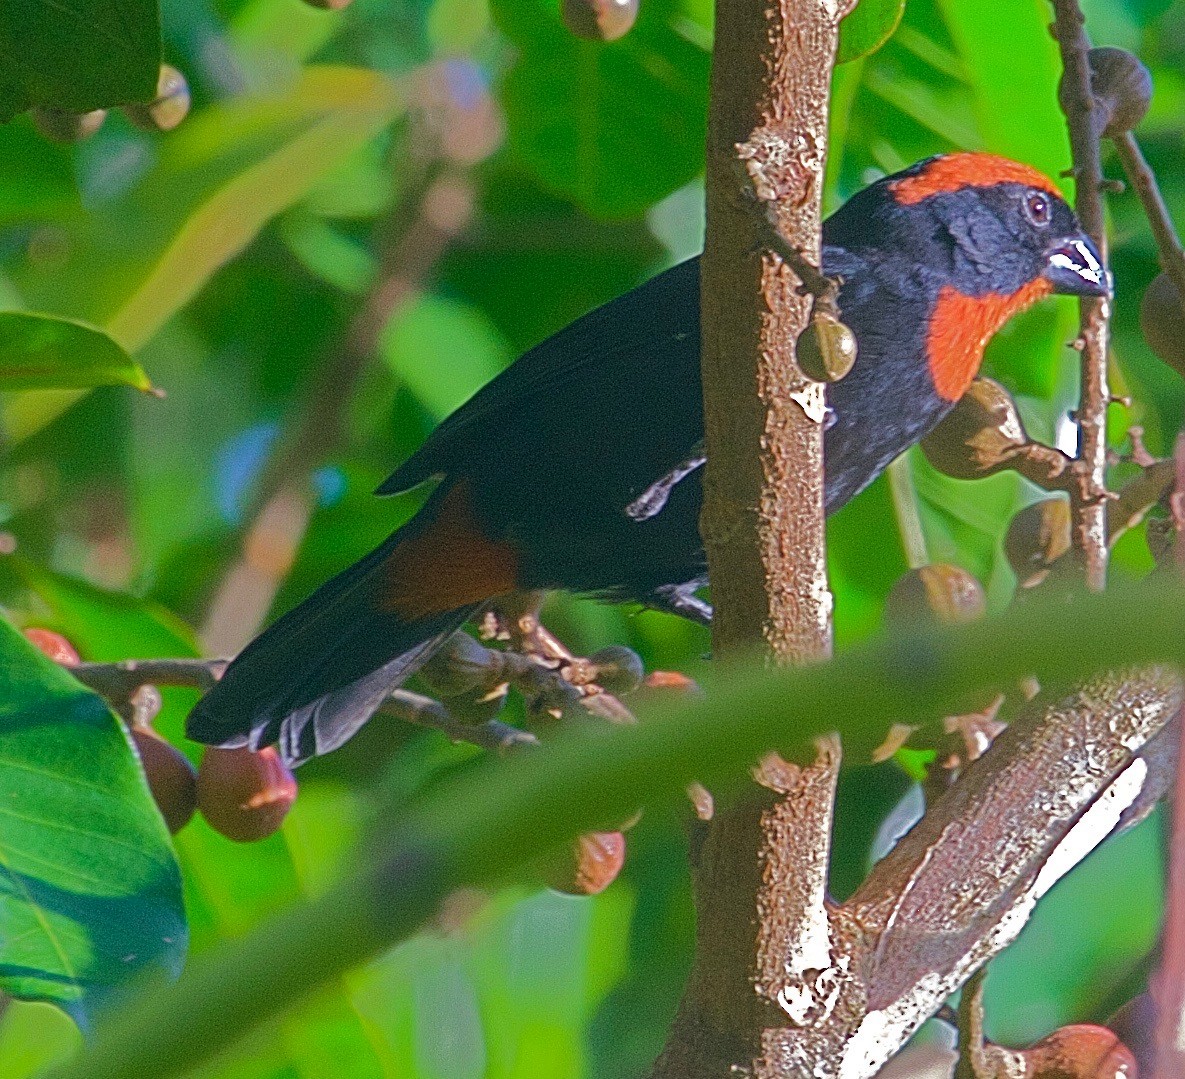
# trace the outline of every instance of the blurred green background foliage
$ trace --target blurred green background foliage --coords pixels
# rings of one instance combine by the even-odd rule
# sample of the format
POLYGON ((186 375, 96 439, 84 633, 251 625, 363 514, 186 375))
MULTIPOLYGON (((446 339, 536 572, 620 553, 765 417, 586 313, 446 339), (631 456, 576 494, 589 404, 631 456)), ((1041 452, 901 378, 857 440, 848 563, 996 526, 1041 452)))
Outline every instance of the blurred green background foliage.
MULTIPOLYGON (((273 617, 372 545, 413 512, 420 494, 376 501, 369 492, 452 409, 532 343, 701 247, 704 124, 711 31, 710 0, 642 0, 637 27, 612 45, 579 40, 562 27, 554 0, 357 0, 344 12, 319 11, 296 0, 164 0, 163 57, 187 75, 194 111, 174 133, 144 133, 114 111, 95 136, 74 146, 47 142, 24 115, 0 127, 0 310, 51 313, 105 328, 119 355, 71 343, 72 360, 107 372, 66 389, 1 392, 0 527, 0 601, 14 623, 62 631, 87 660, 193 655, 241 634, 221 586, 244 560, 244 538, 259 508, 258 485, 275 456, 312 471, 310 515, 298 522, 294 560, 261 593, 273 617), (311 439, 309 453, 290 450, 293 430, 311 439), (147 378, 165 397, 136 392, 147 378)), ((660 1047, 691 957, 692 917, 683 821, 650 813, 630 833, 626 872, 603 896, 578 899, 514 882, 484 902, 460 898, 444 925, 348 977, 201 1074, 212 1079, 638 1077, 660 1047)), ((832 209, 870 180, 937 151, 977 147, 1025 159, 1056 177, 1070 161, 1055 91, 1060 69, 1045 0, 910 0, 885 46, 836 69, 827 205, 832 209)), ((198 818, 175 837, 193 951, 207 951, 327 885, 370 827, 376 788, 408 797, 473 756, 436 735, 376 722, 342 751, 301 770, 301 795, 279 835, 244 847, 226 841, 198 818)), ((993 965, 987 997, 994 1035, 1023 1042, 1071 1019, 1101 1018, 1129 989, 1158 926, 1161 869, 1155 822, 1109 843, 1054 891, 1016 945, 993 965)), ((1181 381, 1149 353, 1138 330, 1138 299, 1159 268, 1134 196, 1110 198, 1116 280, 1115 383, 1133 404, 1112 408, 1116 447, 1137 423, 1155 453, 1170 446, 1183 418, 1181 381)), ((968 484, 942 477, 914 451, 896 479, 916 500, 930 559, 960 563, 983 581, 994 609, 1009 602, 1016 583, 999 545, 1010 516, 1038 493, 1011 473, 968 484)), ((1094 41, 1134 49, 1153 71, 1157 96, 1138 133, 1177 219, 1185 219, 1185 7, 1165 0, 1093 0, 1084 4, 1094 41)), ((1056 301, 1019 318, 992 344, 986 370, 1013 391, 1032 435, 1064 446, 1076 393, 1073 304, 1056 301)), ((907 567, 885 477, 828 525, 839 647, 879 628, 885 592, 907 567)), ((708 636, 670 617, 555 596, 546 609, 547 624, 578 654, 625 642, 653 668, 697 672, 708 636)), ((847 778, 837 826, 836 891, 847 892, 862 876, 878 829, 908 789, 908 779, 891 764, 847 778)), ((75 1022, 50 1004, 8 1002, 0 1019, 0 1077, 22 1079, 77 1048, 75 1022)), ((157 729, 197 759, 180 732, 193 692, 168 689, 157 729)), ((1115 575, 1142 575, 1151 562, 1139 529, 1116 549, 1115 575)), ((0 84, 0 109, 18 110, 30 88, 0 84)))

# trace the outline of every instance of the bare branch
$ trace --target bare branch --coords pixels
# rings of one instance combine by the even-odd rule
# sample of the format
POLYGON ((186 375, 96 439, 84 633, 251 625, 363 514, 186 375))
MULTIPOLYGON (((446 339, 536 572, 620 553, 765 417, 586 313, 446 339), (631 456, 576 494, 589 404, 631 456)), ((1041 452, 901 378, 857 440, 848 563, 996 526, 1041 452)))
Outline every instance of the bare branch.
MULTIPOLYGON (((1080 434, 1079 460, 1083 463, 1082 483, 1070 488, 1074 524, 1073 533, 1074 548, 1083 564, 1088 587, 1099 591, 1105 586, 1108 558, 1106 527, 1106 419, 1110 398, 1107 381, 1110 300, 1084 297, 1080 303, 1081 399, 1077 417, 1080 434)), ((1102 198, 1103 177, 1088 54, 1090 46, 1078 0, 1052 0, 1055 15, 1054 32, 1060 47, 1064 70, 1059 90, 1059 100, 1068 122, 1076 188, 1075 210, 1106 262, 1107 246, 1102 198)))
POLYGON ((1158 251, 1161 267, 1176 285, 1179 295, 1185 298, 1185 252, 1159 188, 1155 175, 1143 155, 1135 136, 1128 130, 1114 140, 1119 157, 1131 184, 1143 205, 1158 251))
MULTIPOLYGON (((145 685, 194 688, 207 692, 221 676, 228 662, 223 660, 180 659, 132 660, 113 663, 85 663, 69 668, 73 676, 106 699, 121 712, 139 689, 145 685)), ((474 725, 457 720, 440 702, 406 690, 394 690, 380 709, 381 714, 415 725, 437 730, 455 742, 467 742, 485 749, 500 751, 538 743, 534 735, 497 720, 474 725)))

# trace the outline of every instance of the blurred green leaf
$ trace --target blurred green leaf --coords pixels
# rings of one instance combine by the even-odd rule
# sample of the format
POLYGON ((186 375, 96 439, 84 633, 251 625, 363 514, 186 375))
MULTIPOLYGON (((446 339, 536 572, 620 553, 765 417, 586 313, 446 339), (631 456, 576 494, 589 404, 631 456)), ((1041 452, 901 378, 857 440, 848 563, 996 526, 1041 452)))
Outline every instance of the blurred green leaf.
POLYGON ((1049 4, 1040 0, 1002 0, 988 5, 973 0, 937 0, 974 91, 971 102, 976 122, 987 149, 1019 159, 1055 177, 1070 164, 1067 129, 1055 97, 1061 69, 1057 46, 1047 29, 1050 18, 1049 4))
POLYGON ((191 118, 170 146, 158 170, 137 188, 137 200, 148 215, 156 216, 176 200, 193 200, 178 230, 170 236, 150 271, 111 317, 107 328, 133 352, 148 340, 173 313, 190 300, 215 271, 244 248, 269 219, 304 196, 322 176, 390 122, 402 107, 402 98, 393 83, 373 72, 350 68, 324 67, 307 69, 286 95, 272 99, 233 101, 191 118))
POLYGON ((196 656, 199 652, 191 629, 164 608, 125 593, 100 588, 84 580, 49 570, 19 555, 0 557, 0 583, 10 594, 23 587, 29 594, 25 609, 29 622, 60 631, 68 638, 85 660, 103 662, 135 658, 196 656))
MULTIPOLYGON (((40 276, 21 282, 33 305, 100 323, 128 352, 136 352, 278 213, 302 199, 318 180, 389 123, 403 108, 398 87, 376 72, 342 67, 313 67, 279 95, 233 99, 195 114, 169 138, 155 167, 121 199, 83 220, 65 263, 50 277, 40 276)), ((76 398, 67 395, 53 408, 15 396, 3 404, 8 437, 18 440, 39 429, 76 398)))
POLYGON ((7 0, 0 8, 0 122, 32 106, 47 106, 78 113, 128 102, 150 100, 155 92, 160 62, 160 21, 157 0, 7 0))
POLYGON ((151 389, 151 385, 143 369, 109 336, 99 328, 64 318, 20 312, 0 312, 0 391, 81 388, 122 383, 143 390, 151 389))
POLYGON ((412 391, 437 421, 444 418, 502 370, 512 358, 509 346, 486 316, 475 308, 436 296, 423 296, 400 311, 383 332, 380 350, 387 365, 412 391))
POLYGON ((668 0, 654 0, 642 5, 636 26, 620 40, 608 44, 579 39, 561 24, 555 6, 542 1, 496 0, 491 6, 498 25, 519 45, 519 58, 503 82, 501 95, 506 114, 511 147, 549 189, 577 202, 588 213, 618 217, 638 213, 692 179, 702 169, 710 54, 687 35, 679 6, 668 0))
POLYGON ((5 621, 0 621, 0 665, 5 677, 5 694, 0 703, 0 987, 13 996, 57 1002, 87 1026, 95 1004, 109 990, 146 968, 178 974, 187 940, 179 871, 165 827, 153 803, 128 735, 101 699, 78 684, 62 668, 45 658, 5 621))
POLYGON ((841 64, 858 59, 879 49, 895 31, 904 14, 906 0, 859 0, 858 4, 841 22, 836 63, 841 64))

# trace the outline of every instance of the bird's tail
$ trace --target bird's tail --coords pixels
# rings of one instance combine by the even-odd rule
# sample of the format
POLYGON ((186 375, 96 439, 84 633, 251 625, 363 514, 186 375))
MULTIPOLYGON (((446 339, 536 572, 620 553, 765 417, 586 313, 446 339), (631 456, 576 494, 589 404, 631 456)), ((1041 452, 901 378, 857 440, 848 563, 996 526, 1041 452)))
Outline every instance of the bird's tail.
POLYGON ((372 716, 389 692, 417 671, 452 633, 494 596, 513 589, 516 560, 509 546, 487 538, 476 524, 465 484, 438 489, 418 516, 358 562, 336 576, 252 641, 228 667, 220 682, 194 707, 186 726, 192 739, 212 745, 258 747, 275 743, 286 761, 293 765, 341 746, 372 716))

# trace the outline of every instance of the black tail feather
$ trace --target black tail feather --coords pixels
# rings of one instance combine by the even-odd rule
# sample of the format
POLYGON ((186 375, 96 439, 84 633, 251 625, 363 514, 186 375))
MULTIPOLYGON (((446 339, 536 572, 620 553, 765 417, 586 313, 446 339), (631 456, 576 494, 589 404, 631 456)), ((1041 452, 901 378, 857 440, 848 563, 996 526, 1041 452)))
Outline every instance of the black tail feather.
POLYGON ((422 666, 441 644, 480 608, 475 605, 406 622, 381 606, 381 571, 398 541, 394 536, 362 560, 334 578, 255 639, 228 667, 222 679, 196 706, 187 720, 187 734, 196 741, 227 747, 247 745, 255 749, 274 743, 291 767, 341 746, 372 716, 387 695, 422 666))

